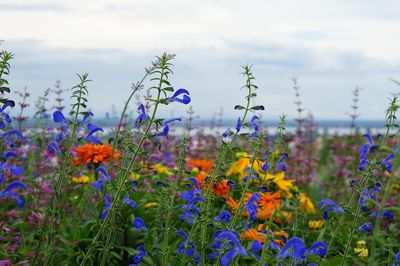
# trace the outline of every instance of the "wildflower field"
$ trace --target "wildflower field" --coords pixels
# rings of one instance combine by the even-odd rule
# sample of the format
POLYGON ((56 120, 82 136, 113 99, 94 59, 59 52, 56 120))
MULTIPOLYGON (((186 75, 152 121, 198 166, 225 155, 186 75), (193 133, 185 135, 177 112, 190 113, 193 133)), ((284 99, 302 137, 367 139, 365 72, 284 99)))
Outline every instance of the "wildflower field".
POLYGON ((248 65, 242 66, 243 83, 237 86, 238 105, 231 107, 238 120, 224 131, 213 135, 193 131, 190 89, 175 88, 169 79, 173 73, 174 55, 164 54, 156 58, 130 90, 118 123, 111 131, 107 132, 92 112, 87 97, 91 93, 90 78, 87 74, 78 75, 76 86, 69 90, 46 90, 35 103, 35 116, 29 117, 23 112, 32 102, 28 91, 15 92, 7 80, 12 73, 13 53, 2 51, 0 61, 0 126, 1 132, 0 171, 0 265, 300 265, 400 265, 399 193, 400 189, 398 149, 399 137, 397 113, 400 106, 395 95, 388 103, 387 114, 382 114, 384 135, 358 134, 356 111, 352 116, 352 132, 346 135, 318 136, 312 117, 303 116, 299 88, 295 85, 295 107, 298 113, 296 134, 288 134, 285 129, 287 117, 282 115, 276 133, 262 126, 261 116, 269 109, 257 100, 257 81, 248 65), (159 111, 166 105, 184 105, 188 107, 187 117, 159 117, 159 111), (64 106, 63 96, 71 97, 72 105, 64 106), (184 126, 183 133, 174 133, 176 126, 184 126), (136 110, 129 115, 129 108, 136 110), (28 120, 35 121, 28 127, 28 120))

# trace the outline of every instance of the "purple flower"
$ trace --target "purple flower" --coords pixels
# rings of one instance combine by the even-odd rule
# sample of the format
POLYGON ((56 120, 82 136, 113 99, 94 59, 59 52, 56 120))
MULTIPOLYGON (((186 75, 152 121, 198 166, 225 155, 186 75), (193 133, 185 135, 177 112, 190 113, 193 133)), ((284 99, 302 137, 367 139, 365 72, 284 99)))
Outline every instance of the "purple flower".
POLYGON ((182 103, 186 105, 186 104, 190 103, 191 99, 188 95, 190 95, 190 94, 186 89, 180 88, 174 93, 172 97, 168 98, 168 101, 171 102, 178 102, 182 103), (182 98, 177 98, 181 95, 183 95, 182 98))

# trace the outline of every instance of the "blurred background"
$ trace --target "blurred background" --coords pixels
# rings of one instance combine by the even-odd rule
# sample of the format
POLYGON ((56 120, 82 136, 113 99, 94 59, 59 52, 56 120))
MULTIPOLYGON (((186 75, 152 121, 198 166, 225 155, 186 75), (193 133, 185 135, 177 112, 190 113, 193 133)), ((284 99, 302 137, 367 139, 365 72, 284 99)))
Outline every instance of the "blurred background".
MULTIPOLYGON (((265 105, 264 120, 277 120, 279 115, 287 114, 290 121, 296 118, 295 92, 291 78, 297 76, 300 95, 305 113, 311 112, 317 121, 350 120, 353 91, 357 86, 361 88, 358 111, 362 120, 383 120, 391 94, 399 92, 399 87, 388 78, 400 79, 400 32, 399 1, 385 0, 378 1, 306 0, 291 1, 279 0, 242 1, 146 0, 107 1, 95 0, 78 1, 0 0, 0 39, 4 41, 0 48, 13 52, 15 56, 11 67, 10 83, 12 90, 22 91, 26 86, 31 95, 32 103, 48 88, 53 88, 56 80, 60 80, 61 87, 67 89, 79 82, 76 74, 89 73, 90 106, 97 117, 102 117, 113 108, 120 111, 133 83, 140 79, 155 56, 164 52, 176 54, 175 73, 172 79, 176 88, 184 87, 191 92, 193 111, 203 119, 210 119, 222 110, 224 118, 231 119, 238 117, 232 106, 244 102, 245 91, 240 89, 244 82, 240 65, 252 63, 258 89, 257 104, 265 105)), ((166 117, 185 115, 187 106, 173 104, 160 113, 166 117)), ((30 107, 34 113, 34 103, 30 107)))

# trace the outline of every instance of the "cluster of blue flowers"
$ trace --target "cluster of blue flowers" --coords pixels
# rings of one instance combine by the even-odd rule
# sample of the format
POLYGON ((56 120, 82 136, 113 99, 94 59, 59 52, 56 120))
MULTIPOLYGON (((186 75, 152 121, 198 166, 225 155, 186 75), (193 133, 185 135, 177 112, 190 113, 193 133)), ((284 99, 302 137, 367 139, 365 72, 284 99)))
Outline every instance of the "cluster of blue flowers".
POLYGON ((181 198, 187 203, 182 206, 182 210, 184 211, 184 214, 180 215, 179 219, 182 220, 186 221, 187 223, 192 224, 194 219, 201 214, 200 211, 199 207, 196 206, 196 203, 200 202, 205 202, 205 199, 201 196, 197 196, 202 194, 197 181, 195 178, 189 178, 189 180, 195 185, 194 189, 184 192, 180 192, 181 198))
MULTIPOLYGON (((5 147, 12 149, 4 153, 0 153, 1 160, 0 163, 0 184, 2 184, 6 173, 8 173, 14 176, 19 176, 23 174, 24 168, 16 165, 7 163, 8 159, 13 157, 17 157, 17 154, 12 150, 16 148, 16 144, 14 140, 14 136, 20 140, 24 140, 25 139, 22 133, 16 129, 9 129, 8 131, 0 135, 0 136, 5 142, 5 147)), ((23 207, 25 202, 25 200, 19 197, 19 195, 14 192, 14 188, 21 188, 27 191, 27 186, 23 182, 19 181, 13 181, 5 187, 0 193, 0 198, 10 198, 15 200, 18 206, 23 207)), ((14 107, 15 103, 11 100, 7 100, 0 108, 0 128, 5 131, 6 127, 6 123, 10 124, 12 121, 11 117, 4 111, 9 107, 14 107)))

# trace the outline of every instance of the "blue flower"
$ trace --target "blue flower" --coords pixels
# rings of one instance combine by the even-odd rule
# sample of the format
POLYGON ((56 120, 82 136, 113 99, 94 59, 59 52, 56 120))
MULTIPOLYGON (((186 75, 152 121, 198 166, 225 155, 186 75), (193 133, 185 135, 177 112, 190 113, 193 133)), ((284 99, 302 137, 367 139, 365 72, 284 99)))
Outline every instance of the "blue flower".
POLYGON ((260 196, 258 193, 254 193, 248 201, 244 207, 243 210, 247 210, 248 211, 250 215, 250 219, 251 221, 255 221, 257 218, 256 216, 258 212, 258 206, 254 203, 259 203, 260 201, 260 196))
POLYGON ((313 255, 317 255, 321 257, 324 257, 326 254, 328 246, 323 242, 315 242, 310 248, 306 250, 304 254, 305 256, 315 254, 313 255))
POLYGON ((103 211, 100 217, 103 220, 107 217, 109 209, 110 209, 112 204, 111 202, 111 198, 109 194, 106 194, 103 199, 104 203, 105 201, 105 207, 104 205, 103 211))
POLYGON ((307 255, 311 255, 313 254, 317 255, 321 257, 325 256, 327 249, 327 245, 323 242, 318 242, 314 243, 308 250, 303 240, 297 237, 293 237, 287 241, 285 245, 282 249, 278 254, 276 258, 281 259, 289 256, 290 257, 294 257, 296 265, 300 260, 305 260, 307 255))
POLYGON ((240 117, 238 117, 236 125, 236 131, 239 132, 241 128, 241 126, 242 126, 240 117))
POLYGON ((255 240, 252 244, 251 251, 255 256, 258 259, 256 260, 260 260, 260 256, 256 254, 258 253, 258 252, 262 250, 264 245, 259 242, 260 241, 255 240))
POLYGON ((381 163, 389 173, 392 173, 392 161, 395 157, 394 153, 397 152, 398 146, 397 144, 392 150, 393 153, 389 154, 385 159, 381 161, 381 163))
POLYGON ((233 133, 229 128, 222 134, 223 138, 226 138, 232 135, 233 133))
POLYGON ((375 211, 369 216, 375 217, 379 216, 378 215, 382 217, 387 220, 392 220, 394 219, 394 215, 391 211, 387 210, 383 210, 383 212, 379 211, 375 211))
POLYGON ((59 123, 63 123, 63 124, 67 123, 67 120, 61 111, 55 111, 53 114, 53 118, 54 122, 59 123))
POLYGON ((364 189, 360 197, 359 202, 361 206, 361 210, 363 211, 367 211, 368 209, 367 204, 369 199, 373 201, 376 201, 376 197, 375 194, 381 191, 381 185, 380 183, 376 183, 375 187, 368 191, 368 189, 364 189))
POLYGON ((264 163, 261 168, 263 172, 264 170, 264 172, 267 171, 269 168, 268 158, 266 155, 264 158, 264 163))
POLYGON ((336 205, 336 203, 329 199, 325 199, 319 202, 319 207, 321 208, 325 206, 330 206, 330 207, 324 210, 323 213, 324 220, 328 220, 329 219, 328 214, 331 211, 338 213, 344 213, 344 211, 340 206, 336 205))
POLYGON ((10 148, 15 148, 16 146, 16 144, 13 138, 13 136, 20 140, 24 140, 26 139, 20 131, 16 129, 12 129, 7 132, 3 134, 0 135, 0 137, 4 138, 8 146, 12 147, 10 148))
POLYGON ((85 135, 85 139, 93 135, 94 133, 99 132, 104 132, 104 130, 102 128, 95 125, 91 123, 87 123, 87 130, 88 132, 86 136, 85 135))
POLYGON ((135 201, 129 198, 129 195, 128 195, 123 199, 123 203, 126 204, 128 204, 133 210, 136 206, 137 205, 135 201))
POLYGON ((251 107, 252 110, 265 110, 265 107, 262 105, 259 105, 251 107))
POLYGON ((373 228, 371 223, 367 222, 367 223, 362 224, 358 229, 359 232, 364 232, 362 231, 368 232, 372 232, 372 228, 373 228))
POLYGON ((11 118, 6 111, 4 110, 8 108, 6 107, 11 107, 11 108, 15 106, 15 102, 11 100, 8 100, 1 106, 0 111, 0 128, 5 128, 5 124, 3 120, 4 117, 4 119, 8 124, 12 122, 12 120, 11 118))
POLYGON ((48 152, 51 154, 61 154, 61 151, 56 141, 51 141, 48 145, 48 152))
POLYGON ((182 206, 182 208, 184 212, 184 214, 180 215, 179 219, 181 220, 185 220, 187 223, 192 224, 196 216, 194 215, 201 215, 200 210, 195 204, 200 201, 205 203, 205 199, 203 197, 197 196, 198 197, 193 197, 188 203, 182 206))
POLYGON ((163 130, 155 135, 154 139, 158 142, 159 137, 167 137, 169 132, 169 123, 176 121, 181 121, 181 118, 175 118, 171 119, 165 120, 160 124, 165 127, 163 129, 163 130))
POLYGON ((222 211, 215 217, 213 219, 214 222, 219 222, 226 223, 230 220, 231 216, 229 212, 230 211, 224 210, 222 211))
POLYGON ((398 252, 395 257, 395 260, 393 264, 391 265, 394 266, 400 266, 400 252, 398 252))
POLYGON ((183 192, 180 192, 181 198, 186 201, 188 202, 193 199, 195 195, 200 194, 201 194, 201 191, 198 184, 197 180, 194 178, 189 178, 190 181, 194 183, 195 188, 191 190, 183 192))
POLYGON ((227 246, 229 250, 221 257, 220 261, 221 265, 225 266, 230 264, 233 259, 238 255, 248 256, 246 251, 240 243, 237 237, 234 233, 227 231, 217 230, 214 234, 213 239, 214 237, 214 242, 211 246, 217 251, 209 256, 213 259, 214 259, 218 256, 221 249, 223 245, 223 241, 227 241, 227 246))
POLYGON ((144 246, 142 245, 140 245, 135 249, 140 252, 132 258, 132 262, 134 263, 127 265, 130 266, 136 266, 140 263, 142 258, 147 255, 147 251, 146 253, 144 246))
POLYGON ((188 95, 190 95, 190 94, 186 89, 180 88, 174 93, 172 97, 168 98, 168 101, 171 102, 178 102, 182 103, 186 105, 186 104, 190 103, 191 99, 188 95), (182 98, 178 98, 178 97, 183 94, 182 98))
POLYGON ((303 240, 299 238, 295 237, 294 237, 287 241, 287 242, 283 248, 277 255, 276 259, 281 259, 289 256, 294 258, 295 259, 295 263, 297 264, 299 260, 304 260, 305 258, 304 254, 306 250, 306 245, 305 245, 303 240))
POLYGON ((370 135, 371 134, 364 134, 363 137, 367 139, 367 142, 360 148, 359 153, 360 163, 359 170, 363 171, 368 165, 369 163, 369 161, 367 157, 367 154, 373 151, 379 147, 375 145, 373 145, 372 138, 370 135))
POLYGON ((148 230, 144 222, 140 217, 136 217, 133 222, 133 225, 135 229, 140 230, 146 231, 148 230))
POLYGON ((145 109, 143 104, 140 104, 138 107, 139 115, 136 119, 136 124, 140 124, 146 121, 148 116, 147 115, 145 112, 145 109))
POLYGON ((288 158, 288 154, 287 153, 283 153, 282 157, 281 157, 277 163, 277 165, 276 166, 280 168, 281 168, 282 171, 286 171, 287 169, 286 165, 282 162, 288 158))
POLYGON ((104 176, 104 177, 92 183, 92 187, 97 190, 103 190, 104 182, 109 181, 111 181, 111 178, 107 173, 104 167, 99 167, 94 171, 99 172, 101 172, 104 176))
POLYGON ((255 131, 251 133, 247 136, 251 138, 256 137, 258 136, 259 128, 259 126, 256 121, 258 120, 258 121, 260 120, 258 116, 254 115, 251 120, 249 124, 249 126, 255 131))
POLYGON ((200 255, 199 253, 195 251, 195 248, 193 242, 189 240, 189 238, 186 232, 182 230, 178 230, 176 233, 182 236, 185 239, 179 245, 177 249, 177 253, 179 254, 183 254, 187 256, 193 256, 194 259, 197 265, 200 265, 200 255))
POLYGON ((3 198, 8 197, 16 200, 17 205, 23 208, 25 201, 22 199, 16 194, 10 191, 13 189, 17 187, 19 187, 25 190, 27 189, 27 186, 23 183, 19 181, 13 181, 1 192, 0 193, 0 198, 3 198))

